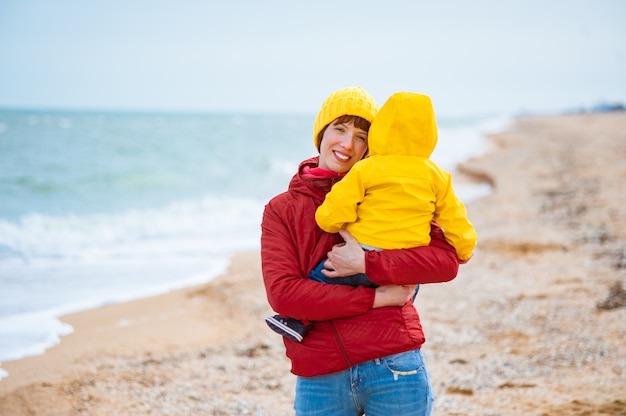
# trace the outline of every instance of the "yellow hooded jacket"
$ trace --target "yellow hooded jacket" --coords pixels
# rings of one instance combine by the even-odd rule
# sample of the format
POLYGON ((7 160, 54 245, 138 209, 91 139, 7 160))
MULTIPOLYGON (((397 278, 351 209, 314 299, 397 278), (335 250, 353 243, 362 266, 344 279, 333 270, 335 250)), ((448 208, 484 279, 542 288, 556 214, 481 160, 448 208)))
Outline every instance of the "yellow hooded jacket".
POLYGON ((432 219, 443 228, 446 239, 456 249, 459 260, 468 261, 476 245, 477 235, 473 226, 468 220, 465 207, 455 194, 452 186, 451 175, 429 159, 437 143, 437 126, 432 102, 428 96, 412 93, 402 92, 392 95, 379 111, 369 131, 369 157, 355 164, 345 177, 333 187, 316 213, 316 221, 323 230, 334 234, 344 227, 360 244, 383 249, 397 249, 428 245, 430 241, 430 223, 432 219))

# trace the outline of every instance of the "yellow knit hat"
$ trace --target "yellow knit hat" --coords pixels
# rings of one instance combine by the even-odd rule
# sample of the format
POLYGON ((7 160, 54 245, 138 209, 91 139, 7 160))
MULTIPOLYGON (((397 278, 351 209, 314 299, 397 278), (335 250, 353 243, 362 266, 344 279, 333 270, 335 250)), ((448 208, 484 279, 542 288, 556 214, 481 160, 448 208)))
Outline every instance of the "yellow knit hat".
POLYGON ((321 130, 340 116, 347 115, 357 116, 363 118, 371 123, 374 119, 378 110, 378 106, 373 97, 368 94, 363 88, 357 86, 340 89, 330 94, 322 105, 321 109, 316 118, 314 125, 314 145, 319 151, 318 144, 318 136, 321 130))

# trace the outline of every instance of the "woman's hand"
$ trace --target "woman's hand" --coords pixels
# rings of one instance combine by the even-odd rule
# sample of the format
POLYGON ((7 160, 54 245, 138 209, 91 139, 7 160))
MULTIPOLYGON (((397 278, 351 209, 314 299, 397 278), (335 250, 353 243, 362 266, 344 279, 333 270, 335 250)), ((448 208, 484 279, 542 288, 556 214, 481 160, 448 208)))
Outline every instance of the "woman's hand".
POLYGON ((350 233, 344 230, 340 230, 339 233, 346 242, 335 245, 327 255, 327 260, 324 265, 325 269, 321 270, 323 274, 331 278, 348 276, 359 273, 365 273, 365 254, 363 249, 350 233))
MULTIPOLYGON (((365 252, 356 240, 350 233, 344 230, 340 230, 339 233, 346 242, 335 245, 327 255, 328 258, 324 265, 323 274, 331 278, 338 277, 348 276, 359 273, 365 273, 365 252)), ((387 285, 375 288, 375 298, 372 308, 388 306, 402 306, 413 299, 417 285, 387 285)))
POLYGON ((412 298, 415 292, 417 285, 397 286, 399 285, 390 285, 386 286, 381 286, 375 289, 375 299, 372 308, 375 308, 387 306, 401 306, 412 300, 412 298))

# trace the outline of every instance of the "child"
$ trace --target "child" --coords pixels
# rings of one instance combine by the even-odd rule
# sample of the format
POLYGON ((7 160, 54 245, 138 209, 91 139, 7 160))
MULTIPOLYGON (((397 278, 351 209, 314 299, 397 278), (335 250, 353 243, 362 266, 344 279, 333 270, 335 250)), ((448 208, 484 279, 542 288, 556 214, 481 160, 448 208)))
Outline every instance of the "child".
MULTIPOLYGON (((456 250, 459 259, 463 264, 470 259, 478 237, 473 226, 467 218, 465 206, 455 195, 451 181, 451 175, 429 159, 437 144, 437 127, 432 103, 428 96, 406 92, 393 94, 379 111, 370 127, 368 140, 369 157, 357 162, 341 181, 334 185, 315 215, 318 225, 325 231, 333 234, 344 228, 367 250, 396 249, 424 246, 430 243, 430 224, 433 220, 443 228, 446 239, 456 250)), ((311 327, 306 323, 277 315, 266 319, 272 330, 299 342, 311 327)), ((378 286, 363 274, 339 278, 329 278, 322 273, 324 261, 309 275, 310 279, 327 283, 378 286)))

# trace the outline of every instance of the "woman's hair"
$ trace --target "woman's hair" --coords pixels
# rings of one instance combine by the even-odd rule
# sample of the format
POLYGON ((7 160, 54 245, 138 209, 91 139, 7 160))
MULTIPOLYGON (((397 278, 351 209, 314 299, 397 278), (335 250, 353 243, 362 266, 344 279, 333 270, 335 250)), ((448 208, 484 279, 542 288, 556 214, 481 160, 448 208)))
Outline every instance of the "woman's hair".
MULTIPOLYGON (((332 122, 338 122, 336 123, 341 124, 348 124, 353 123, 355 127, 360 129, 368 133, 371 123, 365 119, 361 117, 352 115, 342 115, 332 122)), ((322 128, 317 137, 317 146, 318 152, 320 149, 321 141, 325 132, 328 127, 331 123, 322 128)))

